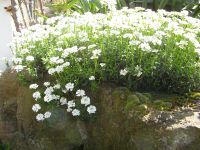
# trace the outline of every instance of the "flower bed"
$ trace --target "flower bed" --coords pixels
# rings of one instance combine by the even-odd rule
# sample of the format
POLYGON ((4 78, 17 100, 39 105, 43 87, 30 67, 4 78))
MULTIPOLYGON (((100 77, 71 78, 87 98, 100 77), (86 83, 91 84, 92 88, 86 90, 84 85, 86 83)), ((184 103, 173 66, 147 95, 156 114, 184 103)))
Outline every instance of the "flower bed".
MULTIPOLYGON (((89 88, 94 91, 99 83, 106 82, 111 82, 128 87, 131 89, 151 89, 181 92, 185 92, 199 89, 200 81, 199 61, 200 47, 200 20, 189 17, 185 12, 167 12, 161 9, 157 13, 149 10, 145 10, 141 8, 131 9, 125 8, 121 10, 112 11, 106 14, 96 14, 86 13, 82 15, 75 13, 68 16, 60 16, 52 18, 46 20, 46 25, 38 24, 31 27, 27 30, 22 31, 13 41, 11 46, 16 58, 12 59, 15 64, 15 69, 20 76, 25 75, 27 71, 34 79, 38 84, 33 84, 29 87, 35 90, 33 97, 39 105, 34 105, 32 109, 36 112, 40 112, 41 105, 48 109, 58 105, 66 107, 67 111, 72 113, 73 116, 92 115, 96 112, 96 108, 92 103, 84 90, 89 88)), ((50 117, 52 113, 48 112, 38 114, 36 118, 40 121, 50 117)))

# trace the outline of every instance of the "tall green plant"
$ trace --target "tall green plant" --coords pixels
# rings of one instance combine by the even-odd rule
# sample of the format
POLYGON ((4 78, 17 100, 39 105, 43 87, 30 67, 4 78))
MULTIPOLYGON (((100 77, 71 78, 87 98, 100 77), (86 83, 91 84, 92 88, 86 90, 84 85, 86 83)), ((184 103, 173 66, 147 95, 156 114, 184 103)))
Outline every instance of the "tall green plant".
MULTIPOLYGON (((48 4, 47 6, 52 9, 56 12, 65 12, 76 11, 80 13, 90 12, 95 13, 106 13, 108 9, 106 6, 101 4, 101 0, 70 0, 63 3, 56 3, 48 4)), ((128 6, 129 2, 125 0, 116 0, 116 8, 119 9, 123 8, 128 6)))
POLYGON ((72 0, 62 3, 57 3, 47 4, 47 6, 55 11, 60 12, 66 12, 73 8, 75 5, 76 7, 76 3, 77 4, 79 0, 72 0))
POLYGON ((183 10, 188 10, 193 17, 197 17, 200 18, 200 1, 196 0, 195 0, 191 2, 184 7, 183 10))
MULTIPOLYGON (((161 0, 159 4, 158 9, 162 9, 165 8, 168 2, 168 0, 161 0)), ((175 0, 173 0, 173 1, 174 1, 175 0)))

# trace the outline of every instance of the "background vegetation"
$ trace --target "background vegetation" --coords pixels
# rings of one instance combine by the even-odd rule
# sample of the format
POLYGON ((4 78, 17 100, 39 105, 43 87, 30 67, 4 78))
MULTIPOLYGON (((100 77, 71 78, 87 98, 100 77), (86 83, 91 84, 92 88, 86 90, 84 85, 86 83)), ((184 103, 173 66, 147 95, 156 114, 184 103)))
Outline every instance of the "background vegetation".
MULTIPOLYGON (((183 9, 190 11, 190 15, 197 18, 200 12, 200 4, 198 0, 117 0, 117 8, 120 9, 123 7, 133 8, 136 7, 142 7, 151 9, 157 11, 155 10, 161 9, 165 9, 169 11, 180 11, 183 9)), ((70 10, 74 10, 80 12, 89 12, 87 11, 94 12, 104 12, 105 10, 106 9, 102 10, 102 6, 100 4, 100 0, 56 0, 52 1, 47 5, 55 11, 60 12, 65 12, 70 10)))

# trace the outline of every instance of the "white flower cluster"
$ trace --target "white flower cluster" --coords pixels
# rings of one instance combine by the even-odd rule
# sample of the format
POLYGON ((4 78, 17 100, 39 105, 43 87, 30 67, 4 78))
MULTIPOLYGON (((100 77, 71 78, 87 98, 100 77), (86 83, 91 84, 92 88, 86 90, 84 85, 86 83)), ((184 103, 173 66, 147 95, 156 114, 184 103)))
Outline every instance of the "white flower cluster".
MULTIPOLYGON (((66 97, 62 97, 59 95, 53 94, 57 92, 55 91, 60 91, 61 87, 62 86, 58 83, 53 86, 52 87, 50 82, 44 82, 43 84, 46 88, 43 93, 43 94, 40 93, 42 92, 37 91, 33 93, 33 98, 37 101, 43 97, 41 95, 44 95, 43 100, 44 102, 49 103, 52 101, 56 101, 62 106, 66 106, 67 108, 67 112, 71 112, 73 116, 80 116, 81 113, 79 109, 76 108, 76 100, 69 100, 68 102, 66 97)), ((94 114, 96 111, 96 107, 92 105, 90 105, 91 103, 90 98, 87 96, 86 95, 85 91, 81 89, 78 89, 76 92, 76 97, 80 97, 80 104, 82 104, 85 108, 86 106, 86 112, 87 110, 88 114, 94 114)), ((67 83, 62 91, 65 95, 68 91, 70 94, 70 92, 72 93, 74 89, 74 83, 68 82, 70 83, 67 83)), ((51 114, 50 112, 46 112, 45 114, 40 114, 42 113, 37 114, 36 119, 38 121, 42 121, 47 118, 50 118, 51 114)), ((35 104, 32 106, 32 110, 35 112, 37 112, 41 110, 41 108, 40 104, 35 104)), ((36 84, 32 84, 28 87, 31 89, 35 89, 36 90, 39 86, 39 85, 35 83, 36 84)), ((94 78, 94 76, 89 77, 92 78, 94 78)))
POLYGON ((112 11, 116 9, 117 1, 115 0, 100 0, 100 3, 103 5, 107 6, 109 10, 113 10, 112 11))
MULTIPOLYGON (((94 114, 96 111, 96 107, 92 105, 90 105, 90 98, 87 96, 86 95, 85 91, 81 89, 80 89, 76 91, 76 95, 77 97, 81 97, 80 103, 86 107, 87 107, 87 112, 90 114, 94 114), (92 110, 91 108, 92 106, 92 110)), ((72 115, 75 116, 79 116, 81 112, 79 112, 81 111, 75 108, 76 105, 74 100, 70 100, 72 101, 68 101, 67 105, 68 105, 67 111, 70 112, 72 112, 72 115), (73 109, 74 108, 76 109, 73 109)))
MULTIPOLYGON (((12 61, 17 65, 13 68, 18 72, 22 71, 25 68, 24 61, 28 62, 36 60, 31 54, 35 48, 34 44, 29 44, 34 42, 41 41, 42 44, 51 36, 57 37, 57 42, 52 51, 57 51, 46 60, 51 66, 47 71, 51 75, 64 72, 67 68, 71 67, 71 63, 68 59, 71 55, 87 50, 91 50, 91 59, 98 59, 102 54, 102 49, 95 43, 91 43, 89 46, 83 45, 79 47, 77 45, 71 46, 67 46, 67 48, 63 48, 64 44, 64 41, 77 38, 83 42, 87 42, 91 39, 87 30, 82 30, 83 27, 91 28, 93 38, 97 39, 114 35, 128 41, 131 47, 139 48, 145 52, 150 52, 159 53, 163 44, 164 39, 172 37, 173 35, 177 36, 181 36, 183 40, 177 41, 175 46, 184 49, 190 44, 194 45, 194 50, 199 54, 200 44, 198 38, 198 34, 200 31, 200 26, 199 28, 200 21, 197 19, 189 17, 186 12, 177 13, 179 12, 167 12, 163 10, 159 10, 156 12, 149 10, 145 10, 142 8, 131 9, 123 8, 125 9, 113 11, 107 14, 92 14, 88 12, 83 15, 78 14, 77 12, 68 17, 60 16, 48 19, 46 25, 42 25, 38 24, 31 27, 27 30, 25 29, 15 37, 11 46, 14 52, 18 54, 12 61)), ((111 6, 116 5, 116 0, 101 0, 102 5, 111 6)), ((79 63, 83 58, 77 58, 79 63)), ((99 65, 105 66, 103 62, 99 65)))
MULTIPOLYGON (((90 114, 96 113, 96 107, 91 105, 91 101, 84 90, 77 86, 80 80, 88 80, 88 83, 93 83, 99 80, 100 75, 104 76, 106 69, 120 68, 109 72, 117 72, 123 79, 130 74, 138 78, 142 78, 147 70, 143 65, 155 65, 153 68, 157 68, 153 61, 146 63, 141 59, 145 57, 148 59, 154 58, 156 62, 160 54, 165 54, 173 48, 182 52, 186 51, 200 55, 200 25, 200 20, 190 17, 184 12, 167 12, 163 10, 156 12, 149 10, 145 10, 142 8, 115 10, 114 9, 116 4, 116 0, 101 0, 101 3, 113 11, 106 14, 93 14, 89 12, 82 15, 76 12, 68 16, 58 16, 47 19, 46 24, 38 24, 24 30, 15 37, 10 45, 15 55, 13 59, 14 69, 18 72, 26 69, 32 71, 37 70, 34 63, 39 58, 44 67, 52 78, 59 82, 55 84, 48 82, 44 82, 45 91, 39 91, 37 83, 30 85, 30 89, 38 90, 33 93, 33 98, 38 102, 43 99, 47 104, 55 102, 66 108, 68 112, 71 112, 73 116, 79 116, 81 113, 77 106, 77 99, 80 99, 81 106, 86 107, 86 111, 90 114), (115 60, 117 67, 109 64, 110 60, 115 59, 110 57, 113 51, 118 52, 117 60, 115 60), (133 65, 126 63, 127 58, 133 62, 133 65), (118 66, 117 62, 123 60, 124 64, 118 66), (138 59, 136 63, 134 59, 137 54, 138 59)), ((37 120, 43 120, 46 115, 38 113, 37 120)), ((34 105, 33 111, 37 112, 41 109, 38 105, 34 105)), ((173 59, 171 56, 169 59, 173 59)))
POLYGON ((48 111, 43 114, 39 113, 41 114, 37 114, 36 119, 38 121, 45 121, 43 120, 47 119, 51 117, 51 112, 48 111))
POLYGON ((124 76, 127 75, 128 71, 126 67, 125 69, 120 70, 120 75, 124 76))

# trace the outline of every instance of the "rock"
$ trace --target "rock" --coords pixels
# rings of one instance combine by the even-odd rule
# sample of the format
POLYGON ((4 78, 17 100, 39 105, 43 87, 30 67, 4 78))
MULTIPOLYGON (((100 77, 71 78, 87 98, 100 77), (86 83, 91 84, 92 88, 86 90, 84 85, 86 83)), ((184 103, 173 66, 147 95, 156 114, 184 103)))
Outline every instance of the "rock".
POLYGON ((31 129, 32 131, 34 127, 37 126, 37 122, 36 121, 34 112, 32 111, 32 107, 35 102, 32 97, 32 91, 28 88, 24 86, 21 86, 18 90, 18 92, 16 96, 17 98, 17 111, 16 115, 18 124, 19 131, 26 133, 30 132, 31 129))
POLYGON ((50 111, 52 115, 51 114, 51 118, 47 119, 47 122, 48 126, 54 130, 63 130, 65 129, 71 125, 71 121, 69 116, 66 110, 65 109, 57 108, 55 109, 51 109, 50 111))
POLYGON ((130 110, 134 109, 134 107, 140 104, 140 100, 139 99, 136 95, 132 94, 128 96, 127 99, 126 103, 125 108, 126 111, 130 111, 130 110))
POLYGON ((190 92, 190 96, 192 99, 199 100, 200 100, 200 92, 192 92, 191 94, 190 92))
POLYGON ((136 132, 133 138, 134 144, 135 142, 136 148, 138 150, 155 150, 157 145, 156 145, 157 143, 155 142, 157 142, 154 135, 153 131, 148 129, 147 130, 143 129, 141 130, 136 132))
POLYGON ((0 141, 3 142, 3 146, 4 145, 8 144, 12 140, 15 135, 15 133, 17 130, 18 129, 17 124, 17 119, 16 115, 17 109, 17 103, 16 94, 18 90, 18 83, 16 80, 16 76, 15 74, 10 72, 11 71, 5 71, 0 78, 0 141))
POLYGON ((147 97, 148 98, 150 99, 148 100, 152 100, 152 96, 153 97, 151 93, 143 93, 143 95, 147 97))
POLYGON ((154 104, 158 105, 162 103, 162 100, 157 100, 153 101, 154 104))
POLYGON ((88 134, 86 128, 85 123, 81 121, 77 121, 77 127, 83 141, 86 141, 88 137, 88 134))
POLYGON ((200 135, 198 129, 190 127, 191 128, 185 129, 176 129, 168 132, 166 136, 167 138, 167 144, 166 142, 163 146, 167 147, 166 148, 166 149, 179 150, 198 150, 200 145, 199 143, 200 141, 199 139, 200 135))
POLYGON ((129 91, 128 92, 127 88, 126 88, 120 87, 122 88, 115 88, 117 89, 113 90, 112 95, 112 97, 110 101, 112 101, 112 106, 113 104, 114 110, 120 111, 119 110, 123 111, 123 106, 125 105, 126 101, 129 91))
POLYGON ((148 108, 148 106, 144 104, 142 104, 138 106, 138 110, 142 112, 146 111, 148 108))
POLYGON ((172 109, 172 103, 170 102, 163 102, 162 105, 166 111, 167 110, 168 110, 172 109))
POLYGON ((137 92, 135 92, 136 96, 138 97, 141 102, 142 103, 146 103, 150 102, 150 99, 148 97, 141 93, 137 92))
POLYGON ((165 102, 161 100, 155 100, 153 103, 153 107, 159 110, 171 110, 173 105, 172 104, 171 102, 165 102))
MULTIPOLYGON (((177 110, 172 110, 172 103, 170 100, 174 97, 169 97, 165 100, 167 96, 159 95, 153 103, 150 103, 150 99, 155 98, 150 95, 144 93, 132 92, 125 88, 112 85, 105 85, 101 87, 92 101, 97 107, 97 112, 96 117, 92 120, 82 121, 78 120, 78 121, 66 112, 65 108, 58 108, 50 109, 52 116, 48 119, 40 123, 36 122, 34 113, 32 112, 31 107, 35 102, 32 98, 32 93, 27 87, 16 84, 12 85, 14 91, 7 95, 2 92, 8 92, 10 86, 3 88, 2 87, 9 83, 9 76, 6 76, 6 82, 0 79, 0 149, 8 145, 10 149, 17 150, 73 150, 85 149, 86 150, 107 150, 111 149, 122 150, 157 150, 199 150, 200 144, 200 105, 196 104, 193 108, 184 107, 177 110), (163 110, 158 109, 155 107, 164 108, 163 110)), ((16 82, 13 78, 11 82, 16 82)))
POLYGON ((81 148, 83 144, 87 139, 88 135, 87 134, 86 128, 83 122, 78 123, 68 114, 64 108, 48 110, 52 112, 52 117, 41 123, 38 123, 35 118, 35 114, 32 110, 32 106, 35 102, 32 97, 32 91, 28 87, 21 85, 17 84, 17 77, 9 74, 4 77, 0 79, 0 140, 3 145, 8 144, 10 149, 17 150, 50 150, 61 149, 59 150, 69 149, 69 150, 81 148))
POLYGON ((127 102, 132 102, 136 105, 140 104, 140 100, 136 95, 132 94, 127 97, 127 102))

